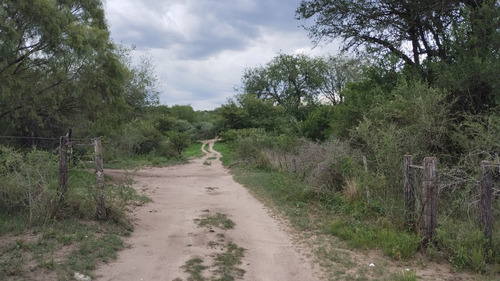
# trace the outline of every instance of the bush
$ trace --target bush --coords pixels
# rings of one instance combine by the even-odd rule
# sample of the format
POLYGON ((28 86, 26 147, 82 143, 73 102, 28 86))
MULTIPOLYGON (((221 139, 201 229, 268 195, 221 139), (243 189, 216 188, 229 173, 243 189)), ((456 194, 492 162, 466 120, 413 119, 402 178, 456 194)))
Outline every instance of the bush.
POLYGON ((169 149, 161 152, 162 156, 168 156, 162 154, 167 154, 171 151, 175 151, 177 157, 180 157, 182 155, 182 151, 186 148, 191 144, 191 139, 188 133, 176 132, 168 132, 166 133, 168 138, 167 147, 165 147, 169 149))
MULTIPOLYGON (((480 273, 485 269, 487 252, 485 247, 488 242, 483 233, 475 226, 469 223, 448 220, 444 223, 440 224, 436 230, 436 241, 445 253, 451 263, 458 268, 465 269, 470 269, 480 273)), ((500 253, 494 253, 490 256, 495 256, 500 253)))
POLYGON ((0 190, 0 211, 10 213, 21 213, 29 218, 30 223, 37 224, 49 219, 54 215, 58 208, 59 199, 57 191, 58 183, 58 161, 55 155, 50 154, 46 152, 33 149, 24 154, 5 147, 0 146, 0 184, 2 187, 0 190))
POLYGON ((403 155, 411 154, 416 158, 437 155, 446 151, 448 131, 450 126, 449 109, 450 105, 446 100, 446 94, 438 90, 429 87, 425 84, 418 82, 410 82, 402 81, 391 93, 391 97, 387 100, 381 102, 374 106, 366 113, 364 118, 351 133, 355 144, 361 148, 370 161, 370 169, 376 176, 377 181, 382 181, 388 184, 381 190, 374 190, 385 198, 399 196, 402 179, 403 155))

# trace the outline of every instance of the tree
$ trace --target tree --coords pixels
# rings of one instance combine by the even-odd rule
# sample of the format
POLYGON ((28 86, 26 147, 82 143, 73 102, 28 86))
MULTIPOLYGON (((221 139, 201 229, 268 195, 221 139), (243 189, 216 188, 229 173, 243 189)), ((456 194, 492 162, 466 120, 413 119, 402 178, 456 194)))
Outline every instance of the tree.
MULTIPOLYGON (((345 39, 344 50, 361 48, 379 55, 391 54, 398 57, 403 63, 404 67, 414 69, 419 76, 431 83, 449 73, 443 71, 446 67, 470 61, 482 61, 482 69, 494 69, 486 77, 498 77, 498 68, 494 67, 499 59, 498 55, 500 6, 497 0, 416 0, 412 1, 390 0, 371 1, 363 0, 303 0, 296 11, 297 20, 314 19, 315 23, 306 28, 316 45, 322 40, 345 39)), ((494 86, 497 79, 477 79, 473 68, 464 78, 468 81, 467 88, 456 91, 457 98, 470 110, 481 110, 485 105, 500 105, 499 90, 494 86), (469 99, 471 91, 477 98, 469 99)), ((453 83, 442 85, 452 89, 453 83)))
POLYGON ((317 102, 317 98, 320 93, 321 86, 324 82, 324 76, 322 75, 327 66, 321 58, 312 58, 303 54, 293 55, 283 54, 279 54, 264 66, 246 69, 242 78, 243 90, 245 94, 252 94, 261 99, 268 100, 274 104, 283 106, 288 112, 299 120, 303 120, 307 114, 305 114, 303 109, 312 106, 317 102))
POLYGON ((333 105, 342 103, 344 99, 342 92, 346 84, 361 78, 364 64, 362 63, 361 58, 350 58, 344 55, 334 56, 331 55, 324 58, 327 65, 324 75, 325 77, 323 86, 321 88, 321 92, 333 105))
POLYGON ((116 52, 120 59, 125 65, 128 71, 126 76, 125 83, 124 92, 126 103, 135 110, 144 113, 144 111, 147 107, 158 105, 159 101, 159 85, 158 78, 155 73, 155 67, 151 57, 144 55, 142 56, 138 65, 133 65, 132 60, 131 53, 136 47, 128 47, 118 44, 116 52))
POLYGON ((19 134, 34 136, 50 135, 63 133, 71 123, 83 120, 95 121, 99 119, 116 120, 127 108, 123 93, 127 74, 127 69, 115 52, 115 46, 110 41, 101 0, 32 1, 2 0, 0 7, 0 123, 9 124, 9 128, 19 134))
POLYGON ((228 104, 222 106, 217 111, 222 117, 222 126, 224 130, 235 129, 257 128, 261 128, 269 132, 284 133, 287 129, 285 123, 285 115, 284 108, 279 105, 273 105, 271 101, 259 99, 254 95, 247 94, 237 96, 235 100, 229 100, 228 104))
POLYGON ((315 19, 315 25, 306 28, 316 44, 323 39, 330 40, 339 37, 346 41, 345 49, 356 48, 362 46, 373 52, 391 53, 395 54, 408 65, 420 65, 424 57, 431 59, 435 56, 445 60, 447 55, 445 43, 450 40, 449 35, 446 31, 457 17, 457 12, 460 8, 458 1, 442 0, 443 1, 427 0, 408 1, 392 0, 371 1, 361 0, 347 0, 333 1, 313 0, 307 1, 303 0, 296 11, 297 19, 315 19))

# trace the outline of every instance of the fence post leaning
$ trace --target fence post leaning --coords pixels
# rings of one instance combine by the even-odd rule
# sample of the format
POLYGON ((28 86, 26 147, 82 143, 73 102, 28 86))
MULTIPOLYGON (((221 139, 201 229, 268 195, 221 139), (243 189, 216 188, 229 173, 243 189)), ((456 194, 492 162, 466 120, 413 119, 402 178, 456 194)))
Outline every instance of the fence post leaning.
POLYGON ((95 138, 94 141, 95 158, 96 172, 96 181, 99 192, 97 208, 97 217, 100 221, 106 219, 105 195, 104 184, 103 160, 102 151, 101 138, 95 138))
POLYGON ((405 228, 410 231, 415 231, 416 215, 416 202, 415 179, 415 170, 411 167, 413 164, 413 157, 410 155, 404 155, 404 195, 405 217, 405 228))
POLYGON ((437 180, 437 157, 426 157, 424 159, 423 184, 423 188, 422 192, 423 200, 423 210, 424 232, 424 239, 423 243, 426 245, 431 242, 432 242, 435 234, 435 230, 437 226, 438 193, 437 180))
POLYGON ((479 211, 480 225, 484 232, 485 237, 491 241, 492 235, 492 208, 493 186, 493 174, 491 164, 489 161, 481 161, 481 169, 480 192, 479 211))

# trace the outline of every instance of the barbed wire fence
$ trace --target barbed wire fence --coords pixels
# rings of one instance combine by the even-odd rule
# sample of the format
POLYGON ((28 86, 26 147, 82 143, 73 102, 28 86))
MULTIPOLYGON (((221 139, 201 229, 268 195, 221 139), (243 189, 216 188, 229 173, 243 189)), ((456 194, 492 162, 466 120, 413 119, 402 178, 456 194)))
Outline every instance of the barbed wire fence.
POLYGON ((495 197, 500 195, 500 162, 483 160, 475 167, 446 169, 437 169, 437 157, 424 157, 422 166, 414 164, 413 155, 404 155, 404 180, 405 224, 408 229, 419 234, 423 231, 424 244, 433 241, 437 225, 439 205, 448 207, 439 213, 444 214, 444 220, 458 213, 465 213, 470 221, 475 221, 479 226, 487 239, 491 241, 492 235, 494 211, 493 206, 495 197))
POLYGON ((106 209, 105 200, 106 196, 105 191, 103 162, 102 145, 101 138, 75 139, 72 138, 72 130, 69 130, 65 136, 61 136, 57 138, 51 137, 10 136, 0 136, 0 139, 9 140, 29 140, 34 147, 39 146, 45 148, 49 148, 55 153, 59 155, 59 184, 58 188, 59 198, 59 204, 64 205, 68 188, 68 168, 69 160, 77 162, 73 149, 76 147, 94 147, 93 160, 95 166, 96 184, 99 191, 99 195, 97 201, 97 213, 96 215, 99 220, 106 220, 106 209), (40 143, 44 141, 44 145, 40 143))

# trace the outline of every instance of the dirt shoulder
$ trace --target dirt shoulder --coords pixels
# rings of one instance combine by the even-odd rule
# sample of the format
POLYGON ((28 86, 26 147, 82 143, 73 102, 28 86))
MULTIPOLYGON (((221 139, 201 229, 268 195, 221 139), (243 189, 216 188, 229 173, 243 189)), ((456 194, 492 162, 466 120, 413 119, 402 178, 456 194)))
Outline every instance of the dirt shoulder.
POLYGON ((202 278, 209 278, 218 271, 212 265, 219 254, 227 252, 228 245, 236 245, 246 250, 238 268, 246 271, 242 279, 268 281, 320 280, 320 271, 314 267, 305 248, 299 251, 285 225, 273 218, 266 207, 258 201, 241 185, 235 182, 227 169, 220 164, 219 154, 212 149, 214 141, 205 141, 210 145, 207 154, 201 159, 196 159, 186 164, 163 168, 149 168, 130 173, 136 189, 147 194, 154 201, 132 211, 135 230, 125 242, 131 246, 120 253, 118 259, 111 263, 102 265, 95 273, 98 280, 188 280, 189 275, 186 271, 186 262, 196 260, 203 261, 203 265, 209 267, 202 273, 202 278), (195 220, 205 218, 217 214, 223 214, 235 223, 234 228, 226 229, 218 227, 200 227, 195 220))

